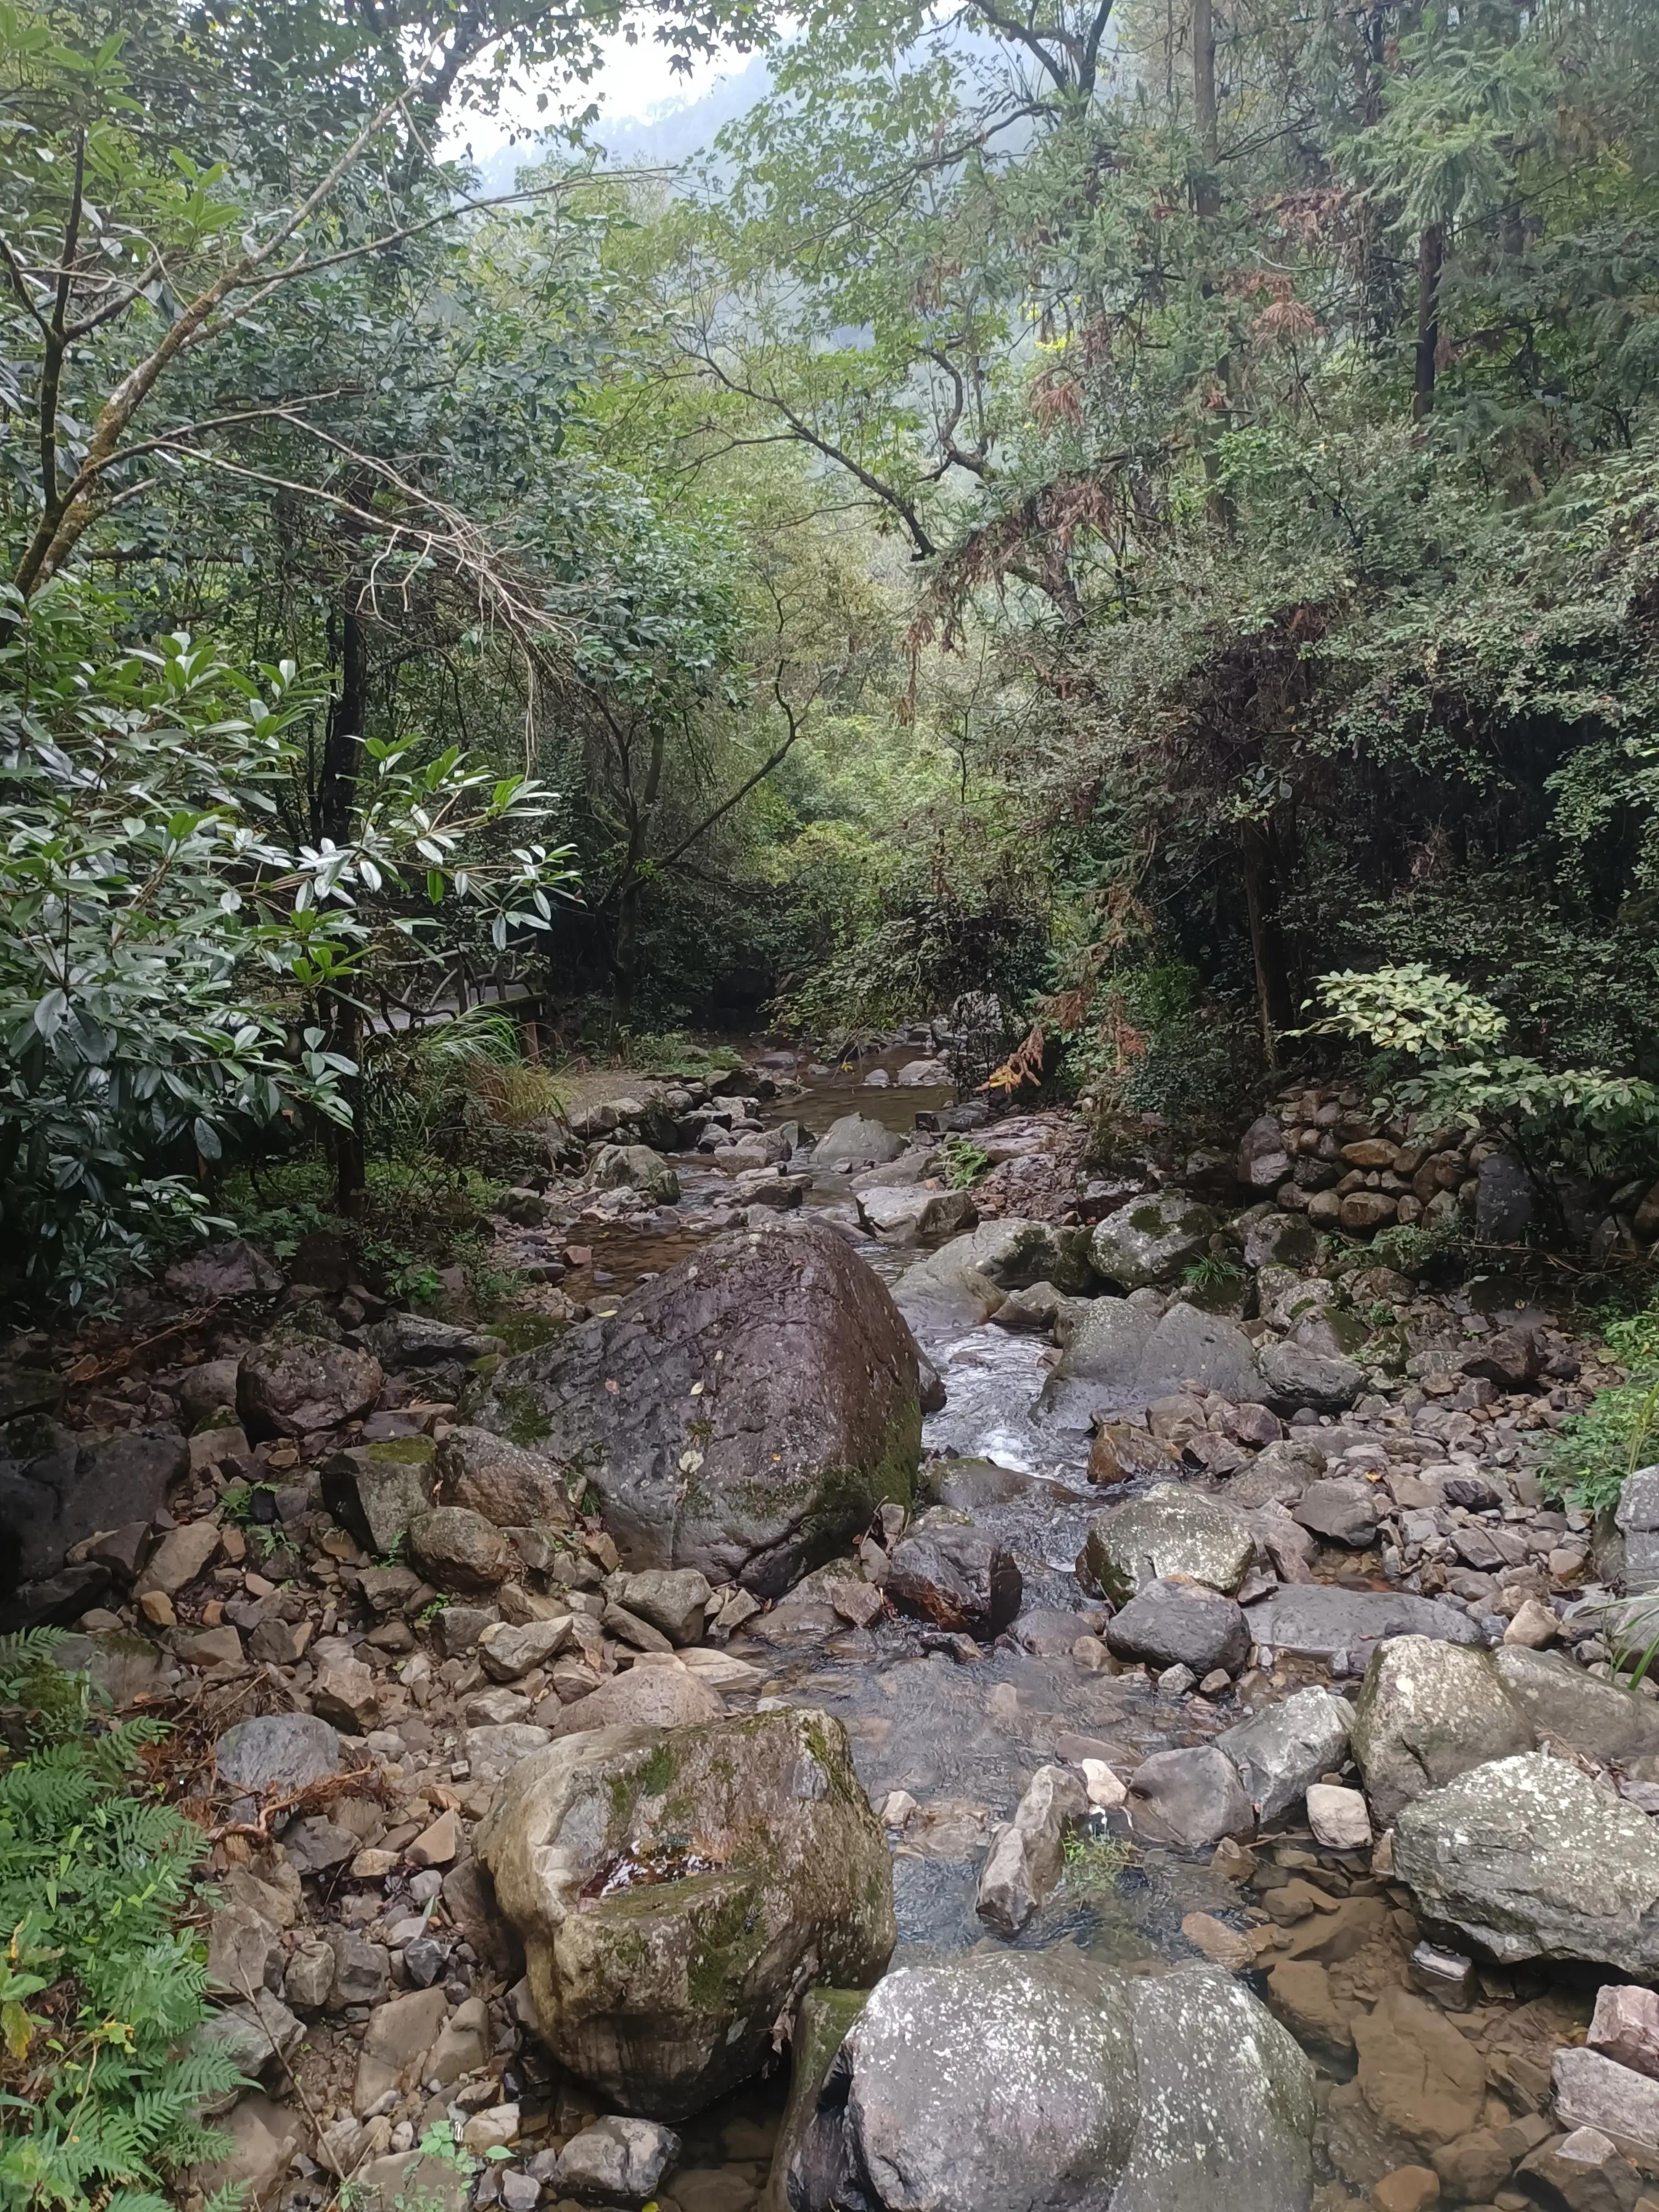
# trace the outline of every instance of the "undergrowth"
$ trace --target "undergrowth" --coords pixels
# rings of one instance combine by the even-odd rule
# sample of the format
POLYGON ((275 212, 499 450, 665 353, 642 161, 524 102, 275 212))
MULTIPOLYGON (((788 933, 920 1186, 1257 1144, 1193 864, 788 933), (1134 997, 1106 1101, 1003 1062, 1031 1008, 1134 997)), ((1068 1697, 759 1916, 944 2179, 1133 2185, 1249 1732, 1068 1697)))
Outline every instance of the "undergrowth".
POLYGON ((1594 1514, 1617 1504, 1626 1476, 1652 1462, 1659 1449, 1659 1307, 1651 1306, 1639 1313, 1602 1320, 1601 1334, 1608 1352, 1626 1370, 1625 1381, 1597 1392, 1583 1413, 1569 1417, 1553 1437, 1540 1464, 1540 1479, 1547 1495, 1572 1502, 1594 1514))
MULTIPOLYGON (((202 2103, 241 2085, 234 2061, 223 2048, 194 2043, 191 2033, 207 2018, 205 1948, 182 1917, 198 1901, 196 1873, 206 1845, 200 1831, 178 1811, 144 1795, 140 1753, 162 1732, 155 1722, 106 1722, 90 1682, 56 1665, 52 1631, 0 1639, 0 1705, 12 1709, 0 1756, 0 2207, 17 2212, 97 2206, 99 2212, 168 2212, 170 2189, 185 2168, 223 2153, 227 2140, 198 2118, 202 2103)), ((212 2212, 229 2212, 238 2195, 227 2190, 210 2199, 212 2212)))

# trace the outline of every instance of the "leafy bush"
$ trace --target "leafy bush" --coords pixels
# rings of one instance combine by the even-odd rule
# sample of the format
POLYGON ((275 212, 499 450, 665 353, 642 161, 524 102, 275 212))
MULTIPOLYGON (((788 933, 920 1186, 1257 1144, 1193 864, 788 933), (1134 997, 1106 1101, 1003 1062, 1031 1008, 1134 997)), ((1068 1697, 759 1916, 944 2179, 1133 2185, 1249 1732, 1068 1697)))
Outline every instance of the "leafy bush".
POLYGON ((239 1135, 303 1108, 345 1122, 356 1063, 330 1033, 332 1014, 384 939, 420 953, 446 896, 483 905, 499 944, 509 923, 543 928, 562 856, 526 846, 489 859, 473 848, 485 828, 538 819, 546 811, 535 786, 474 773, 453 748, 417 766, 410 745, 364 742, 365 771, 347 842, 305 843, 282 833, 283 804, 303 774, 301 734, 325 704, 325 688, 286 663, 241 671, 180 633, 142 650, 112 642, 119 610, 74 586, 45 591, 0 634, 0 1230, 28 1289, 78 1302, 146 1257, 158 1218, 208 1218, 196 1164, 219 1160, 239 1135))
POLYGON ((101 2212, 168 2212, 168 2189, 185 2167, 220 2153, 225 2139, 197 2118, 201 2102, 239 2086, 234 2061, 221 2048, 191 2046, 190 2034, 207 2016, 204 1947, 181 1919, 198 1901, 193 1876, 206 1846, 200 1830, 174 1809, 146 1798, 139 1785, 141 1749, 160 1732, 153 1723, 102 1725, 88 1682, 54 1665, 49 1635, 0 1640, 0 1701, 21 1703, 28 1722, 27 1747, 0 1771, 0 2205, 9 2209, 99 2206, 101 2212))
POLYGON ((1625 1382, 1597 1392, 1583 1413, 1570 1417, 1553 1435, 1540 1467, 1540 1479, 1550 1495, 1567 1498, 1590 1512, 1599 1512, 1617 1504, 1626 1476, 1655 1459, 1659 1434, 1659 1309, 1650 1308, 1636 1315, 1603 1320, 1601 1334, 1608 1351, 1626 1370, 1625 1382))

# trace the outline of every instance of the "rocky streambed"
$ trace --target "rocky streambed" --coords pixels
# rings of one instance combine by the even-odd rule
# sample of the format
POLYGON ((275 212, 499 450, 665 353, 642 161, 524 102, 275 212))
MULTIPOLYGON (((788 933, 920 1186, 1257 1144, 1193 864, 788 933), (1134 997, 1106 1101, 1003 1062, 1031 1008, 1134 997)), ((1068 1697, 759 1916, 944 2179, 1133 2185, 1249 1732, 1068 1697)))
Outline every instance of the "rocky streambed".
POLYGON ((63 1419, 52 1377, 19 1368, 1 1505, 15 1541, 11 1615, 75 1623, 64 1656, 175 1723, 180 1790, 216 1835, 215 2024, 263 2083, 226 2115, 234 2154, 191 2190, 240 2179, 261 2203, 319 2212, 349 2179, 359 2203, 642 2206, 673 2212, 994 2212, 1036 2205, 1153 2212, 1659 2204, 1659 1705, 1614 1678, 1649 1577, 1647 1488, 1633 1482, 1616 1533, 1543 1499, 1535 1446, 1601 1378, 1590 1350, 1498 1275, 1436 1289, 1370 1240, 1508 1188, 1454 1133, 1375 1128, 1342 1094, 1289 1096, 1232 1158, 1196 1157, 1177 1177, 1091 1173, 1078 1123, 1054 1114, 975 1126, 919 1050, 891 1055, 877 1085, 782 1066, 594 1099, 544 1176, 510 1194, 496 1231, 540 1334, 385 1311, 356 1279, 272 1281, 257 1254, 218 1251, 218 1316, 63 1419))

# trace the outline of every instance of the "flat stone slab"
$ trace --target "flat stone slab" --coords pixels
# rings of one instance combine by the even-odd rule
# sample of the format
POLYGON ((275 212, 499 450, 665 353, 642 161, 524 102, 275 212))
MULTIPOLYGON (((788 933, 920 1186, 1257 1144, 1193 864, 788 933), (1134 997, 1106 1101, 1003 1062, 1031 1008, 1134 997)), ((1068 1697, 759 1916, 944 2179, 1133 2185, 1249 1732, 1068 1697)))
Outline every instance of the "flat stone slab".
POLYGON ((1483 1645, 1485 1639, 1468 1615, 1437 1600, 1382 1591, 1352 1591, 1329 1585, 1311 1583, 1285 1586, 1248 1613, 1255 1641, 1278 1652, 1328 1659, 1340 1652, 1364 1654, 1378 1641, 1399 1635, 1417 1635, 1467 1645, 1483 1645))

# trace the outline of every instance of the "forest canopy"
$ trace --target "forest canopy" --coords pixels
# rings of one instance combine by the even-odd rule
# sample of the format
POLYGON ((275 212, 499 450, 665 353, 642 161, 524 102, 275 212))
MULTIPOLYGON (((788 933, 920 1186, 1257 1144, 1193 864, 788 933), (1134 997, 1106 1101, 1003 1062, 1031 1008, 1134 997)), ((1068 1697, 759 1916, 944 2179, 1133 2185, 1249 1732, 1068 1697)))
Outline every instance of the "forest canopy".
POLYGON ((0 9, 0 868, 5 871, 0 1206, 38 1293, 82 1296, 211 1206, 220 1163, 320 1141, 349 1212, 376 1143, 374 1066, 411 1012, 489 983, 528 986, 575 1040, 694 1023, 783 1026, 834 1048, 988 989, 1016 1037, 1036 1023, 1063 1079, 1178 1120, 1229 1115, 1335 1006, 1320 979, 1358 970, 1453 985, 1501 1023, 1444 1056, 1438 1096, 1552 1117, 1600 1168, 1650 1144, 1659 1042, 1655 929, 1659 482, 1659 13, 1650 0, 1532 7, 969 0, 954 9, 853 0, 786 16, 737 0, 239 7, 74 1, 0 9), (623 33, 683 57, 761 51, 770 91, 683 172, 607 163, 592 134, 606 40, 623 33), (477 119, 539 95, 551 123, 503 191, 456 152, 477 119))

